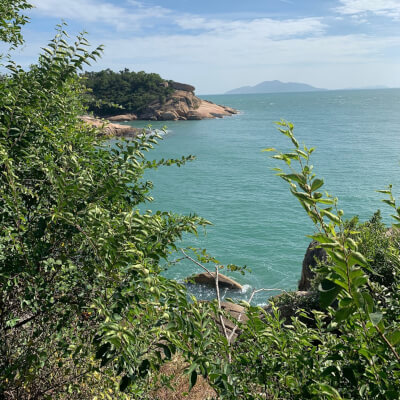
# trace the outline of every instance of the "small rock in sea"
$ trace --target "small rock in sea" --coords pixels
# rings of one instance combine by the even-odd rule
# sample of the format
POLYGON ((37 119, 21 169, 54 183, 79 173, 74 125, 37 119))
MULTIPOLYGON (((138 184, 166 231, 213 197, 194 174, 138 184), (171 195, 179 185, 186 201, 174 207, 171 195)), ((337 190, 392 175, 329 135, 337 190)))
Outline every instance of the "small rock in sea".
MULTIPOLYGON (((210 273, 201 273, 190 277, 186 279, 186 281, 209 286, 215 287, 215 272, 210 273)), ((218 281, 219 287, 237 290, 241 290, 243 289, 242 285, 241 285, 234 280, 224 275, 219 273, 218 276, 218 281)))

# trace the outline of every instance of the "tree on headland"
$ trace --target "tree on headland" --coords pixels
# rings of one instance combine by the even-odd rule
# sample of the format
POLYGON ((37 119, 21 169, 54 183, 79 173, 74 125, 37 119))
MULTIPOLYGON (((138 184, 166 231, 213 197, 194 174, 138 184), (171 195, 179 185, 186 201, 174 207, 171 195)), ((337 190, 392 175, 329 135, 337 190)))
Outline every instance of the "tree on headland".
POLYGON ((84 76, 86 80, 85 85, 90 91, 88 95, 89 103, 89 110, 100 116, 108 116, 120 113, 132 113, 137 114, 154 101, 159 101, 162 103, 173 91, 159 75, 155 73, 147 73, 143 71, 138 72, 130 71, 127 68, 117 73, 109 69, 98 72, 86 72, 84 76), (120 108, 113 106, 113 104, 118 104, 120 108))

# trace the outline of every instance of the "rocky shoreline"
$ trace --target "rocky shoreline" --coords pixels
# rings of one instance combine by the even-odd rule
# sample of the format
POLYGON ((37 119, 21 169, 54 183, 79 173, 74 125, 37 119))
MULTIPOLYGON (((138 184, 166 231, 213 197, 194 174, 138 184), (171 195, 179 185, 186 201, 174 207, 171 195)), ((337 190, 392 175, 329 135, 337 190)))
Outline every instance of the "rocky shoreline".
POLYGON ((106 120, 93 117, 94 116, 85 115, 79 117, 83 122, 92 127, 99 129, 104 135, 112 137, 125 137, 132 138, 136 137, 141 134, 145 131, 144 129, 132 127, 133 126, 112 123, 106 120))

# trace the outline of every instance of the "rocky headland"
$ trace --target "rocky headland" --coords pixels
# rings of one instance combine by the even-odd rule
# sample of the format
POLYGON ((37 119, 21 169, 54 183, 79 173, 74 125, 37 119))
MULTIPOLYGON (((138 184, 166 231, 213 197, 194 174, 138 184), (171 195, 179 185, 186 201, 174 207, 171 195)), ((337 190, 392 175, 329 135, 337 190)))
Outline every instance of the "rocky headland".
POLYGON ((166 87, 171 87, 174 91, 165 99, 160 99, 152 102, 136 115, 131 113, 118 115, 106 118, 112 121, 127 121, 139 119, 139 120, 162 121, 191 120, 198 120, 216 118, 220 118, 237 114, 238 111, 230 107, 215 104, 209 101, 201 99, 194 94, 195 90, 195 86, 171 81, 161 83, 166 87))

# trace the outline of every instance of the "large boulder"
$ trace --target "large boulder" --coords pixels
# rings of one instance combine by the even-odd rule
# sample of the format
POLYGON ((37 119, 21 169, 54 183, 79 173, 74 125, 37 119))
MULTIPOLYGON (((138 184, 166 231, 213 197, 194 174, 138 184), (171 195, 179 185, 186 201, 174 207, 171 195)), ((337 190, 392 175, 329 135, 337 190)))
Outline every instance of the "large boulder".
POLYGON ((186 116, 187 119, 190 120, 202 120, 203 118, 201 114, 195 110, 191 111, 189 111, 186 116))
POLYGON ((318 248, 318 242, 312 241, 308 247, 305 255, 303 260, 301 278, 298 285, 298 291, 309 291, 311 288, 311 280, 314 278, 314 274, 311 269, 316 267, 317 263, 322 261, 326 261, 327 257, 326 251, 322 248, 318 248))
POLYGON ((170 85, 173 89, 178 90, 180 90, 188 92, 193 92, 195 91, 195 87, 191 85, 177 82, 172 81, 171 83, 170 81, 170 85))
MULTIPOLYGON (((237 326, 239 322, 245 324, 248 320, 246 313, 246 309, 242 306, 238 304, 230 302, 221 302, 221 309, 231 316, 236 321, 232 321, 232 320, 222 315, 222 319, 224 323, 228 336, 232 336, 232 342, 236 339, 241 332, 241 328, 235 326, 237 326)), ((222 326, 220 317, 216 315, 213 315, 216 323, 221 333, 225 333, 222 326)))
MULTIPOLYGON (((187 278, 187 281, 192 282, 198 284, 203 284, 203 285, 215 287, 215 280, 216 276, 215 272, 208 273, 204 272, 187 278)), ((242 285, 241 285, 234 280, 224 275, 219 273, 218 276, 218 284, 220 288, 225 288, 237 290, 241 290, 243 289, 242 285)))
POLYGON ((222 106, 196 97, 193 92, 189 90, 189 86, 194 90, 194 87, 186 84, 186 88, 175 83, 175 91, 163 102, 156 100, 151 103, 138 115, 139 119, 146 120, 198 120, 212 118, 220 118, 237 113, 237 111, 229 107, 222 106))
POLYGON ((159 119, 167 121, 172 120, 177 120, 179 117, 176 112, 172 111, 165 111, 160 113, 160 117, 159 119))
POLYGON ((137 120, 137 116, 134 114, 120 114, 122 115, 117 115, 108 117, 106 118, 110 121, 116 121, 114 122, 126 121, 137 120))

